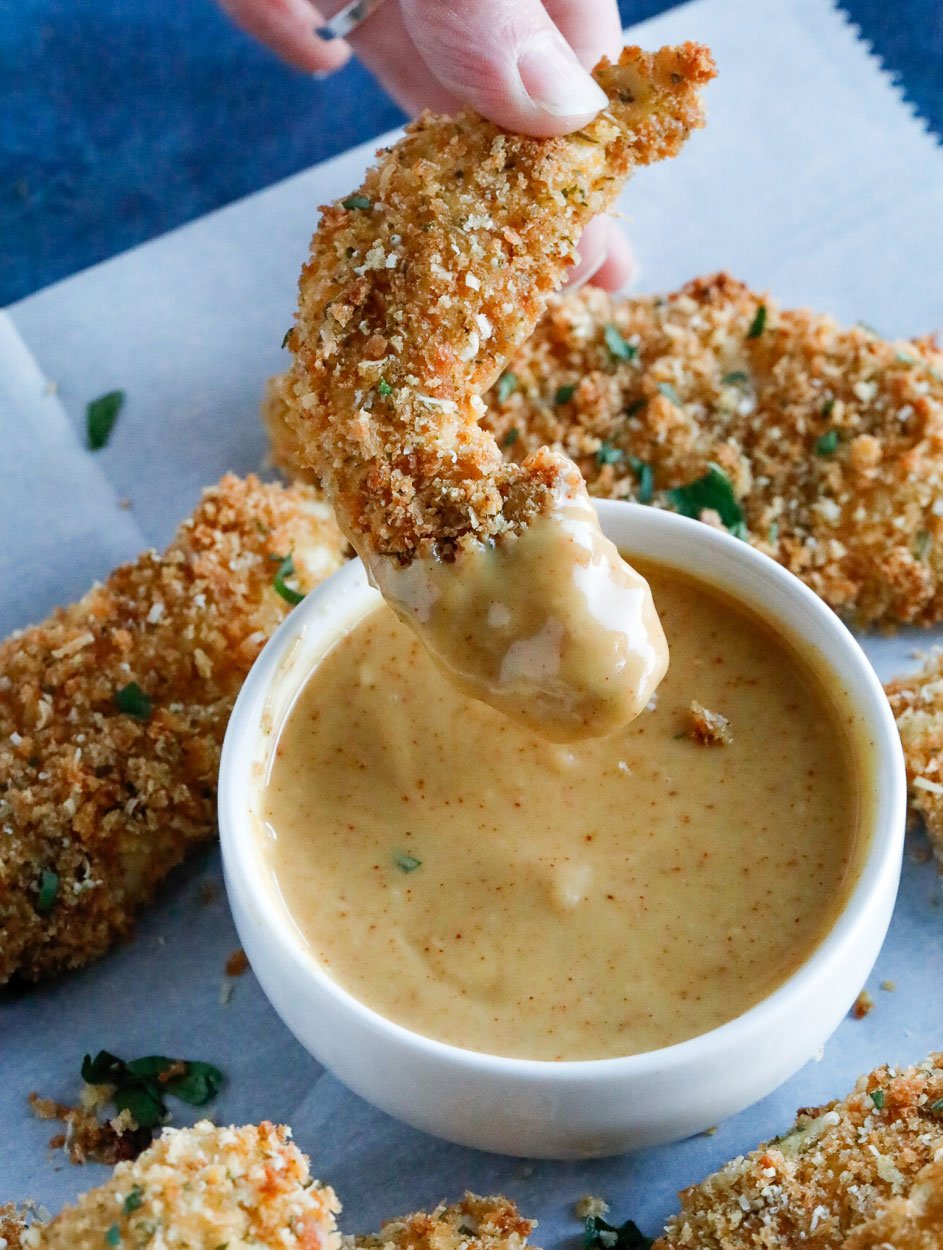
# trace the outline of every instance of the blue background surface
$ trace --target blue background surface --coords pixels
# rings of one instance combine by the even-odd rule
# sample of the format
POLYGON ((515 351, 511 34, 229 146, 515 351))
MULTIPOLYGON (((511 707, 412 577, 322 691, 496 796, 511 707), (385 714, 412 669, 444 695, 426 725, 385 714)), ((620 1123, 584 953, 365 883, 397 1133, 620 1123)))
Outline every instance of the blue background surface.
MULTIPOLYGON (((157 5, 151 0, 23 0, 0 11, 0 306, 343 150, 400 122, 401 114, 360 66, 352 64, 326 83, 292 71, 232 27, 209 0, 157 5)), ((930 125, 943 135, 943 0, 846 0, 843 7, 930 125)), ((627 24, 673 7, 658 0, 620 0, 621 15, 627 24)))

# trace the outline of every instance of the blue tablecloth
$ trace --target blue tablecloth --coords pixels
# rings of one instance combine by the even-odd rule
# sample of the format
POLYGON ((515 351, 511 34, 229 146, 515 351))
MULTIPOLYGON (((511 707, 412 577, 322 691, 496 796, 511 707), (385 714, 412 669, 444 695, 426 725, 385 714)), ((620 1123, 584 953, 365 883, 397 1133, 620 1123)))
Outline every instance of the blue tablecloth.
MULTIPOLYGON (((326 83, 291 71, 228 24, 210 0, 156 6, 149 0, 23 0, 0 10, 0 306, 396 125, 401 115, 364 70, 353 64, 326 83)), ((845 9, 930 125, 943 135, 943 2, 939 0, 847 0, 845 9)), ((671 7, 662 0, 620 0, 626 24, 671 7)))

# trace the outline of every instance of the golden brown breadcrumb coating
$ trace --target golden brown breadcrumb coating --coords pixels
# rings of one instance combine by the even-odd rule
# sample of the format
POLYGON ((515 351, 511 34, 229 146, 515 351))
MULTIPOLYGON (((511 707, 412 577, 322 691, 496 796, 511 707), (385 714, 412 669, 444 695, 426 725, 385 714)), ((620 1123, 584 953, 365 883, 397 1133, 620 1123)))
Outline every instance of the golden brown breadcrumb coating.
POLYGON ((11 1202, 6 1204, 0 1204, 0 1250, 21 1250, 22 1244, 22 1236, 26 1228, 26 1222, 23 1212, 11 1202))
MULTIPOLYGON (((672 505, 661 491, 691 483, 716 463, 728 478, 743 514, 747 539, 797 574, 835 609, 863 624, 906 622, 929 625, 943 619, 943 354, 929 341, 888 343, 861 326, 842 328, 832 318, 804 310, 787 311, 725 274, 693 281, 669 297, 618 298, 591 287, 553 299, 546 315, 488 396, 483 425, 494 432, 508 459, 523 461, 543 445, 563 452, 578 464, 593 495, 672 505)), ((299 476, 298 448, 285 419, 285 378, 274 378, 264 407, 276 462, 291 476, 299 476)))
POLYGON ((227 476, 207 493, 162 557, 151 551, 119 569, 79 601, 0 644, 0 985, 16 974, 31 980, 84 964, 129 930, 135 912, 191 846, 214 832, 217 770, 224 730, 238 690, 259 649, 290 608, 272 586, 279 559, 292 552, 300 586, 307 589, 341 564, 344 542, 325 504, 307 487, 288 488, 227 476))
POLYGON ((524 1250, 529 1235, 536 1225, 519 1214, 514 1203, 503 1197, 482 1197, 467 1192, 461 1201, 451 1206, 442 1204, 430 1213, 422 1212, 385 1222, 377 1234, 344 1239, 357 1250, 524 1250))
POLYGON ((863 624, 896 621, 927 625, 943 619, 943 355, 928 342, 887 342, 860 325, 844 329, 830 317, 805 310, 783 311, 775 301, 723 274, 696 280, 668 297, 614 298, 592 287, 558 299, 510 366, 516 386, 492 390, 486 422, 517 461, 542 444, 560 449, 577 462, 593 495, 673 505, 661 491, 688 484, 718 464, 734 487, 749 541, 796 573, 833 608, 863 624))
POLYGON ((843 1250, 937 1250, 943 1245, 943 1158, 929 1165, 918 1174, 908 1196, 889 1201, 878 1216, 853 1230, 843 1244, 843 1250))
POLYGON ((885 1229, 884 1241, 900 1250, 940 1244, 918 1240, 929 1210, 940 1210, 940 1162, 943 1158, 943 1054, 933 1054, 923 1062, 902 1072, 883 1066, 860 1078, 848 1098, 799 1113, 794 1129, 744 1157, 738 1157, 701 1183, 681 1192, 681 1212, 671 1219, 653 1250, 797 1250, 801 1246, 814 1246, 818 1250, 862 1250, 882 1244, 875 1231, 885 1229))
POLYGON ((910 808, 922 818, 939 861, 943 866, 943 650, 936 650, 927 657, 922 668, 913 674, 896 679, 885 687, 895 716, 903 747, 908 779, 908 793, 910 808))
POLYGON ((27 1250, 100 1250, 104 1247, 173 1246, 204 1250, 249 1250, 336 1250, 340 1246, 334 1218, 340 1207, 332 1190, 312 1182, 307 1160, 292 1143, 290 1130, 267 1123, 258 1126, 219 1128, 204 1120, 191 1129, 165 1129, 160 1139, 133 1162, 119 1163, 109 1181, 85 1194, 46 1225, 34 1224, 22 1238, 27 1250))
POLYGON ((697 90, 715 74, 708 50, 688 44, 650 54, 627 48, 616 65, 603 61, 595 74, 610 103, 584 130, 561 138, 537 139, 506 133, 467 109, 454 118, 423 115, 371 170, 359 190, 325 209, 301 277, 297 320, 287 339, 295 359, 283 396, 303 462, 317 473, 335 507, 340 524, 361 554, 391 555, 406 563, 416 554, 449 555, 462 540, 486 539, 523 526, 563 485, 578 482, 573 466, 540 448, 521 465, 505 465, 491 435, 477 424, 484 409, 479 394, 493 383, 504 362, 531 332, 551 292, 576 258, 576 241, 590 218, 611 206, 623 181, 639 166, 672 156, 703 118, 697 90))

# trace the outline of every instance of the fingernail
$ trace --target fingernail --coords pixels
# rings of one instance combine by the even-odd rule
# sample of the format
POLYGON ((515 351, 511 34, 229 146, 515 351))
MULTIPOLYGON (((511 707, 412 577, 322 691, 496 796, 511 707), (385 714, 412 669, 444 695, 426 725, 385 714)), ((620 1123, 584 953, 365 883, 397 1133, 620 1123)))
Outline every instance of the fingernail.
POLYGON ((564 117, 593 115, 607 104, 606 95, 579 63, 575 55, 560 35, 553 32, 541 31, 533 37, 518 58, 518 70, 527 95, 537 107, 555 116, 564 117))

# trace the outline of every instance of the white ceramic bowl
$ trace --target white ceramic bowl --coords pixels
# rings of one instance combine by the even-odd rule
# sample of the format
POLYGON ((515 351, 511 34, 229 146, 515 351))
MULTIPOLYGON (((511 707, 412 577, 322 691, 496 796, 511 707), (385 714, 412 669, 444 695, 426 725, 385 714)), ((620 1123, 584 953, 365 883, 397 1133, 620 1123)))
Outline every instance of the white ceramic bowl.
POLYGON ((476 1148, 528 1157, 592 1157, 672 1141, 703 1130, 766 1095, 807 1061, 837 1027, 866 980, 886 934, 898 885, 905 818, 905 776, 900 741, 881 686, 859 646, 834 614, 807 588, 773 561, 727 534, 664 511, 624 503, 600 502, 602 528, 619 546, 645 558, 682 569, 751 606, 833 673, 871 737, 861 739, 859 763, 875 787, 869 842, 857 884, 834 927, 806 963, 777 990, 743 1015, 703 1035, 653 1052, 621 1058, 562 1062, 514 1059, 467 1051, 414 1033, 365 1007, 330 978, 311 955, 274 890, 261 854, 256 812, 260 790, 281 725, 312 666, 332 643, 379 599, 356 560, 305 599, 268 642, 241 691, 226 734, 221 766, 219 816, 226 884, 237 928, 255 973, 277 1012, 304 1046, 350 1088, 385 1111, 423 1130, 476 1148))

